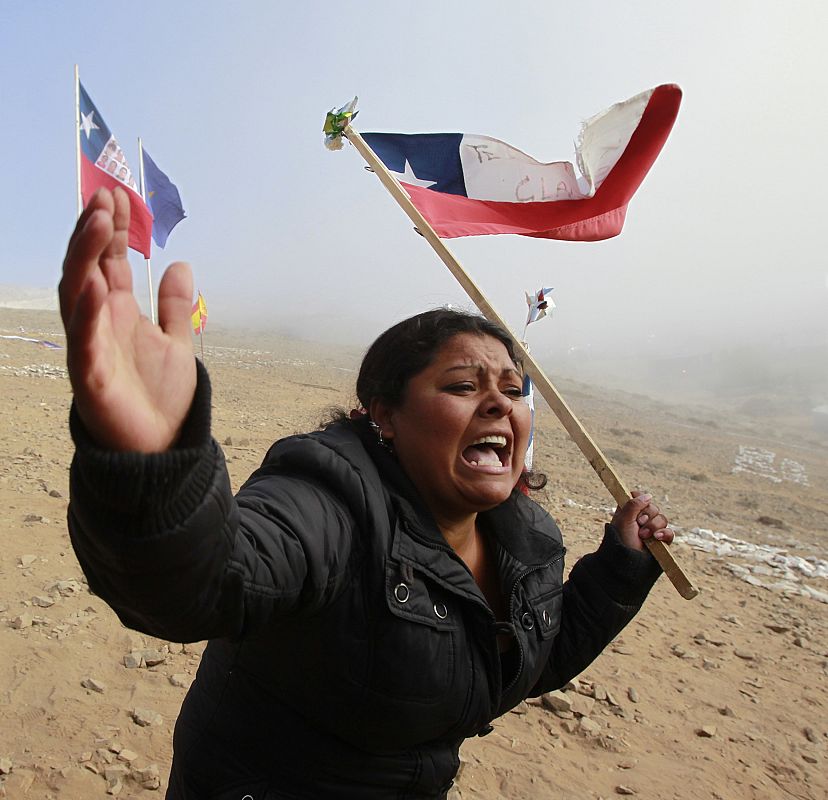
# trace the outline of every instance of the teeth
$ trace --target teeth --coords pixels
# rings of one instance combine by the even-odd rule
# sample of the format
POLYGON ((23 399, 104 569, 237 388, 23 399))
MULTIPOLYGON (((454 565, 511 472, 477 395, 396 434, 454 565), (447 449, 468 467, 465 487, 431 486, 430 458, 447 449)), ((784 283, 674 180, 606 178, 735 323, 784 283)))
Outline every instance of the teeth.
POLYGON ((492 444, 501 447, 505 447, 507 443, 506 437, 497 435, 489 435, 480 438, 471 443, 471 446, 475 446, 481 444, 492 444))

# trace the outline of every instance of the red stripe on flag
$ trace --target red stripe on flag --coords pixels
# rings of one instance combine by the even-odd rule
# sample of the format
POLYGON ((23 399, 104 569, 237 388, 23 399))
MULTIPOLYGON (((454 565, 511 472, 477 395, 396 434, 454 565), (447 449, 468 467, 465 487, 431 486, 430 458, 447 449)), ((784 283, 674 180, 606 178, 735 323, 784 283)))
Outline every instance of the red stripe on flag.
POLYGON ((116 178, 94 165, 82 153, 81 160, 81 188, 82 200, 85 207, 96 190, 101 187, 111 190, 117 187, 122 188, 128 196, 130 205, 129 247, 141 253, 146 258, 150 258, 151 248, 151 237, 153 218, 151 212, 139 194, 126 186, 116 178))
POLYGON ((571 241, 597 241, 618 235, 623 227, 628 204, 662 149, 677 116, 682 94, 679 86, 668 84, 657 87, 650 98, 639 123, 622 155, 592 198, 577 200, 519 203, 478 200, 403 184, 414 204, 442 238, 508 233, 571 241))

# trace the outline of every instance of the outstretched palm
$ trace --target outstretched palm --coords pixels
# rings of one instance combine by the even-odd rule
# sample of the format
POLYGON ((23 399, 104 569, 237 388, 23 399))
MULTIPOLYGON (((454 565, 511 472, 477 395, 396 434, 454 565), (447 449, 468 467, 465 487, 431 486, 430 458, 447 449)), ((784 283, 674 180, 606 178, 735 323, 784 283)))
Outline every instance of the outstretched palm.
POLYGON ((145 452, 161 452, 175 443, 195 392, 196 373, 190 333, 192 277, 188 266, 179 262, 170 266, 160 282, 158 303, 159 327, 141 314, 132 291, 131 269, 127 257, 129 202, 123 190, 117 189, 112 193, 102 189, 89 202, 68 245, 59 292, 62 317, 67 336, 67 362, 78 413, 95 441, 104 448, 145 452))

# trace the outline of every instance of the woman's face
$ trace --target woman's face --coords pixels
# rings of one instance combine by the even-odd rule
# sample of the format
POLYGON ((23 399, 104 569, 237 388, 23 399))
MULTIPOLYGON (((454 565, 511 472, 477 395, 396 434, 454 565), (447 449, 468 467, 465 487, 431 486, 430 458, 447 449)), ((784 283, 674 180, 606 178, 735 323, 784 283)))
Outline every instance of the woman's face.
POLYGON ((430 365, 409 380, 401 406, 390 408, 377 401, 371 404, 371 418, 380 425, 383 438, 392 441, 398 460, 439 522, 454 520, 494 507, 507 499, 521 473, 531 425, 531 413, 521 394, 522 376, 511 360, 504 345, 489 335, 458 334, 444 344, 430 365))

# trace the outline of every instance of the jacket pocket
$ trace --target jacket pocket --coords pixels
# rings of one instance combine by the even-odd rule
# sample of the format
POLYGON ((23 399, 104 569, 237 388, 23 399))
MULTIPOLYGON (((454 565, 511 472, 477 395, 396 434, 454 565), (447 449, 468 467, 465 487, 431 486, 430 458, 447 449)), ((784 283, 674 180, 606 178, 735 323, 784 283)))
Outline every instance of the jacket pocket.
POLYGON ((389 559, 386 565, 383 607, 379 609, 375 619, 370 676, 370 689, 399 700, 426 703, 439 702, 453 689, 457 667, 458 612, 455 601, 440 587, 407 566, 403 567, 389 559))
POLYGON ((534 618, 536 627, 541 639, 546 640, 553 638, 561 628, 561 617, 563 600, 562 587, 558 587, 530 601, 531 611, 534 618))

